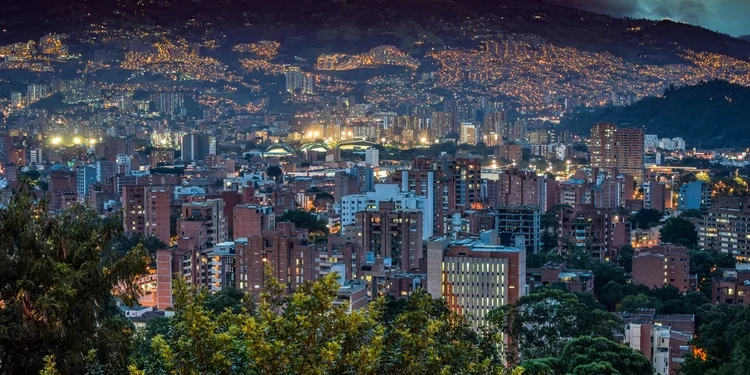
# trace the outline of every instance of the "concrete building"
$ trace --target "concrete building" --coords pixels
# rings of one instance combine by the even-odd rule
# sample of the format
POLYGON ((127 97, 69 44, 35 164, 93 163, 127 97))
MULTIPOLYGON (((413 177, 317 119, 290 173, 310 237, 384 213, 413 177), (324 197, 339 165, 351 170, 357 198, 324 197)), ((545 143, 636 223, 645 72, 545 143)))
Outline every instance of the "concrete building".
POLYGON ((691 285, 691 277, 689 267, 690 261, 689 250, 683 246, 668 244, 639 249, 633 256, 632 265, 633 269, 632 274, 633 281, 637 284, 645 285, 650 288, 661 287, 668 285, 672 285, 684 293, 692 290, 691 285))
POLYGON ((712 204, 708 212, 699 222, 697 227, 699 240, 698 247, 712 249, 727 254, 731 254, 741 260, 750 259, 750 239, 745 237, 750 229, 749 225, 750 219, 750 197, 717 197, 712 204))
POLYGON ((738 263, 734 268, 724 269, 720 269, 721 276, 717 277, 712 280, 712 303, 719 304, 745 305, 745 296, 750 297, 750 265, 743 263, 738 263))
POLYGON ((88 197, 89 187, 95 184, 97 175, 95 167, 89 166, 80 166, 76 168, 76 190, 77 194, 78 202, 85 205, 88 201, 88 197))
POLYGON ((203 161, 210 153, 210 140, 208 135, 204 134, 188 134, 182 137, 181 154, 182 161, 186 163, 196 161, 203 161))
POLYGON ((444 238, 429 242, 427 246, 427 291, 435 298, 445 298, 450 309, 466 317, 474 329, 481 327, 487 314, 492 310, 514 302, 526 293, 525 279, 526 275, 526 254, 524 249, 491 244, 489 239, 480 234, 480 239, 465 239, 452 242, 444 238))
MULTIPOLYGON (((375 191, 361 194, 345 196, 342 201, 341 208, 341 221, 342 229, 356 223, 356 213, 361 211, 372 210, 379 210, 380 202, 393 202, 393 210, 418 210, 423 212, 424 217, 433 215, 424 196, 418 196, 412 192, 406 192, 400 191, 399 186, 395 184, 375 184, 375 191)), ((431 220, 423 220, 423 227, 422 234, 424 239, 431 237, 433 233, 433 228, 431 220)))
POLYGON ((679 190, 678 203, 678 210, 701 209, 709 209, 711 206, 711 184, 701 181, 693 181, 682 185, 679 190))
POLYGON ((174 150, 153 150, 149 157, 150 167, 155 168, 161 165, 169 165, 174 164, 174 150))
POLYGON ((639 180, 643 178, 643 171, 644 137, 642 129, 632 128, 626 128, 618 129, 615 124, 606 123, 594 125, 591 130, 588 144, 590 152, 590 166, 605 169, 617 169, 620 173, 632 175, 639 180))
POLYGON ((516 238, 522 236, 526 252, 536 254, 540 252, 541 238, 540 234, 541 218, 539 209, 534 206, 529 207, 499 207, 496 211, 496 229, 501 245, 510 246, 515 245, 516 238))
POLYGON ((620 247, 630 243, 629 224, 625 216, 603 209, 598 209, 592 205, 579 205, 574 207, 562 209, 557 213, 558 225, 558 251, 562 254, 577 250, 584 250, 591 255, 593 259, 604 260, 613 259, 619 252, 620 247))
POLYGON ((375 167, 379 166, 379 150, 376 148, 370 148, 366 150, 365 151, 365 163, 369 166, 375 166, 375 167))
POLYGON ((672 209, 672 194, 671 189, 667 188, 665 184, 652 180, 643 182, 643 186, 644 208, 649 209, 653 209, 662 212, 666 209, 672 209))

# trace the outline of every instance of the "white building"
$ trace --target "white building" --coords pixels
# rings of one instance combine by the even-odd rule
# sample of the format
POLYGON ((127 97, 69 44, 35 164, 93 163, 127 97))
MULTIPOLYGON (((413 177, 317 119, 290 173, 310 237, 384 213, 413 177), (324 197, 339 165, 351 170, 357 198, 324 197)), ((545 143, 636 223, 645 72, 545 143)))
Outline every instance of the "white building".
POLYGON ((379 166, 379 150, 376 148, 370 148, 365 150, 365 163, 369 166, 379 166))
POLYGON ((659 140, 658 135, 654 134, 645 134, 644 137, 644 150, 653 150, 659 147, 659 140))
MULTIPOLYGON (((428 206, 426 197, 422 196, 417 196, 413 191, 405 192, 401 192, 398 184, 375 184, 375 191, 362 194, 350 195, 343 197, 341 205, 341 224, 342 228, 355 224, 357 212, 368 210, 378 210, 380 202, 388 201, 395 202, 395 210, 408 209, 419 210, 423 212, 423 218, 434 218, 434 211, 428 206)), ((433 220, 423 220, 423 239, 426 240, 433 236, 433 220)))

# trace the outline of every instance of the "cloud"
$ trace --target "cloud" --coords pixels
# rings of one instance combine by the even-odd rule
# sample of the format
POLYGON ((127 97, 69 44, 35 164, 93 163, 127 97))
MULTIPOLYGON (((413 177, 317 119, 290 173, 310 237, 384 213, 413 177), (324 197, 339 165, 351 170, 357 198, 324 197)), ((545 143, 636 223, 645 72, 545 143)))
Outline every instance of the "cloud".
POLYGON ((667 18, 677 21, 700 25, 710 29, 734 35, 750 34, 750 25, 747 21, 747 16, 750 12, 750 1, 746 0, 547 0, 553 3, 617 17, 625 16, 652 19, 662 19, 667 18))

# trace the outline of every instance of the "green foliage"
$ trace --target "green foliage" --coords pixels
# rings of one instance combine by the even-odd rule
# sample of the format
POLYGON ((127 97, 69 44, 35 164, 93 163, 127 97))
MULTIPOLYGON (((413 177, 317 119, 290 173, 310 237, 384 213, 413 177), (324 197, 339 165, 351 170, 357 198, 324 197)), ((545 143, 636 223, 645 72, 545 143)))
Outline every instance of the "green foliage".
POLYGON ((309 232, 313 233, 318 232, 328 234, 329 230, 327 226, 327 222, 325 220, 319 219, 314 215, 303 210, 296 209, 298 210, 288 210, 277 219, 277 223, 288 221, 294 223, 297 228, 307 229, 309 232))
POLYGON ((222 290, 216 293, 211 294, 206 298, 205 305, 206 309, 218 315, 226 310, 236 314, 243 312, 253 312, 255 308, 252 298, 241 290, 233 287, 222 289, 222 290))
POLYGON ((577 295, 555 289, 544 289, 536 293, 522 297, 514 304, 504 306, 491 312, 487 318, 490 327, 507 335, 513 345, 506 350, 507 359, 511 363, 532 359, 559 356, 566 342, 578 336, 587 335, 609 338, 613 338, 614 331, 622 330, 622 324, 617 318, 600 308, 593 308, 577 295))
POLYGON ((657 210, 653 209, 642 209, 632 216, 630 221, 638 228, 643 229, 649 229, 658 224, 662 217, 662 213, 657 210))
POLYGON ((266 174, 270 177, 277 181, 283 176, 283 172, 281 168, 278 166, 269 166, 267 169, 266 174))
POLYGON ((734 147, 743 148, 750 143, 750 134, 746 130, 747 120, 750 116, 750 89, 723 81, 715 81, 665 92, 664 97, 656 97, 646 98, 628 107, 608 107, 592 111, 584 110, 564 119, 562 125, 580 134, 587 134, 594 123, 611 122, 617 124, 626 124, 631 127, 645 127, 646 132, 658 132, 660 136, 671 137, 683 137, 688 144, 704 148, 734 147), (711 131, 707 132, 704 124, 711 124, 711 131))
POLYGON ((693 344, 705 354, 705 358, 688 356, 680 371, 680 375, 696 375, 700 374, 719 375, 750 374, 750 364, 748 360, 750 356, 750 307, 744 306, 714 305, 708 304, 701 307, 698 311, 696 319, 699 323, 693 344))
POLYGON ((619 266, 623 268, 624 271, 628 273, 632 272, 632 260, 634 253, 634 248, 628 244, 621 247, 619 253, 617 262, 619 266))
POLYGON ((639 352, 605 338, 579 337, 569 343, 563 351, 562 356, 566 361, 567 371, 576 374, 600 374, 617 373, 633 375, 652 375, 651 365, 646 357, 639 352), (595 367, 603 372, 591 372, 595 367), (575 370, 583 366, 579 371, 575 370), (616 372, 610 372, 615 368, 616 372))
POLYGON ((660 238, 662 242, 678 244, 689 248, 693 248, 697 246, 698 238, 697 231, 694 224, 687 219, 679 217, 673 217, 668 219, 665 225, 660 230, 660 238))
POLYGON ((633 313, 640 309, 660 309, 662 302, 658 298, 654 297, 644 294, 640 294, 636 295, 630 295, 623 298, 619 304, 618 311, 625 312, 629 312, 633 313))
POLYGON ((95 362, 106 366, 108 371, 121 371, 125 369, 133 327, 114 304, 111 292, 117 285, 122 291, 118 296, 127 301, 134 301, 137 297, 137 288, 133 277, 144 272, 149 261, 141 245, 115 257, 110 247, 110 240, 119 235, 122 225, 118 219, 101 220, 94 211, 78 206, 60 213, 49 213, 45 201, 36 201, 27 189, 22 189, 0 212, 0 240, 4 245, 0 250, 0 296, 4 306, 0 311, 0 331, 0 374, 38 374, 43 366, 49 367, 49 361, 45 364, 43 357, 54 358, 57 371, 63 374, 81 373, 95 362))
POLYGON ((503 373, 503 367, 487 355, 488 351, 480 349, 478 336, 462 318, 449 311, 442 302, 436 301, 424 292, 417 292, 402 302, 378 300, 365 309, 348 313, 347 306, 334 303, 339 285, 335 275, 329 275, 317 281, 307 283, 291 295, 283 295, 283 286, 269 277, 264 289, 269 291, 262 296, 255 313, 225 311, 218 313, 206 308, 207 295, 205 291, 193 289, 179 281, 176 290, 176 316, 170 320, 168 329, 147 339, 151 350, 142 352, 144 357, 134 361, 133 374, 287 374, 315 375, 330 374, 354 374, 371 375, 392 373, 407 374, 457 374, 478 375, 503 373))

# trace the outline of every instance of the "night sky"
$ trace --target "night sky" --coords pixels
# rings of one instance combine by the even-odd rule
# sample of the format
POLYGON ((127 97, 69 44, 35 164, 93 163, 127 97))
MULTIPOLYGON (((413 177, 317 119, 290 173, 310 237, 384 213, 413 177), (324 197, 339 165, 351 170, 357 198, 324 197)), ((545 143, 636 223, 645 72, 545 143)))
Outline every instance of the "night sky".
POLYGON ((604 14, 620 17, 626 16, 659 20, 665 18, 698 25, 717 31, 735 36, 750 34, 750 0, 548 0, 550 2, 604 14))

